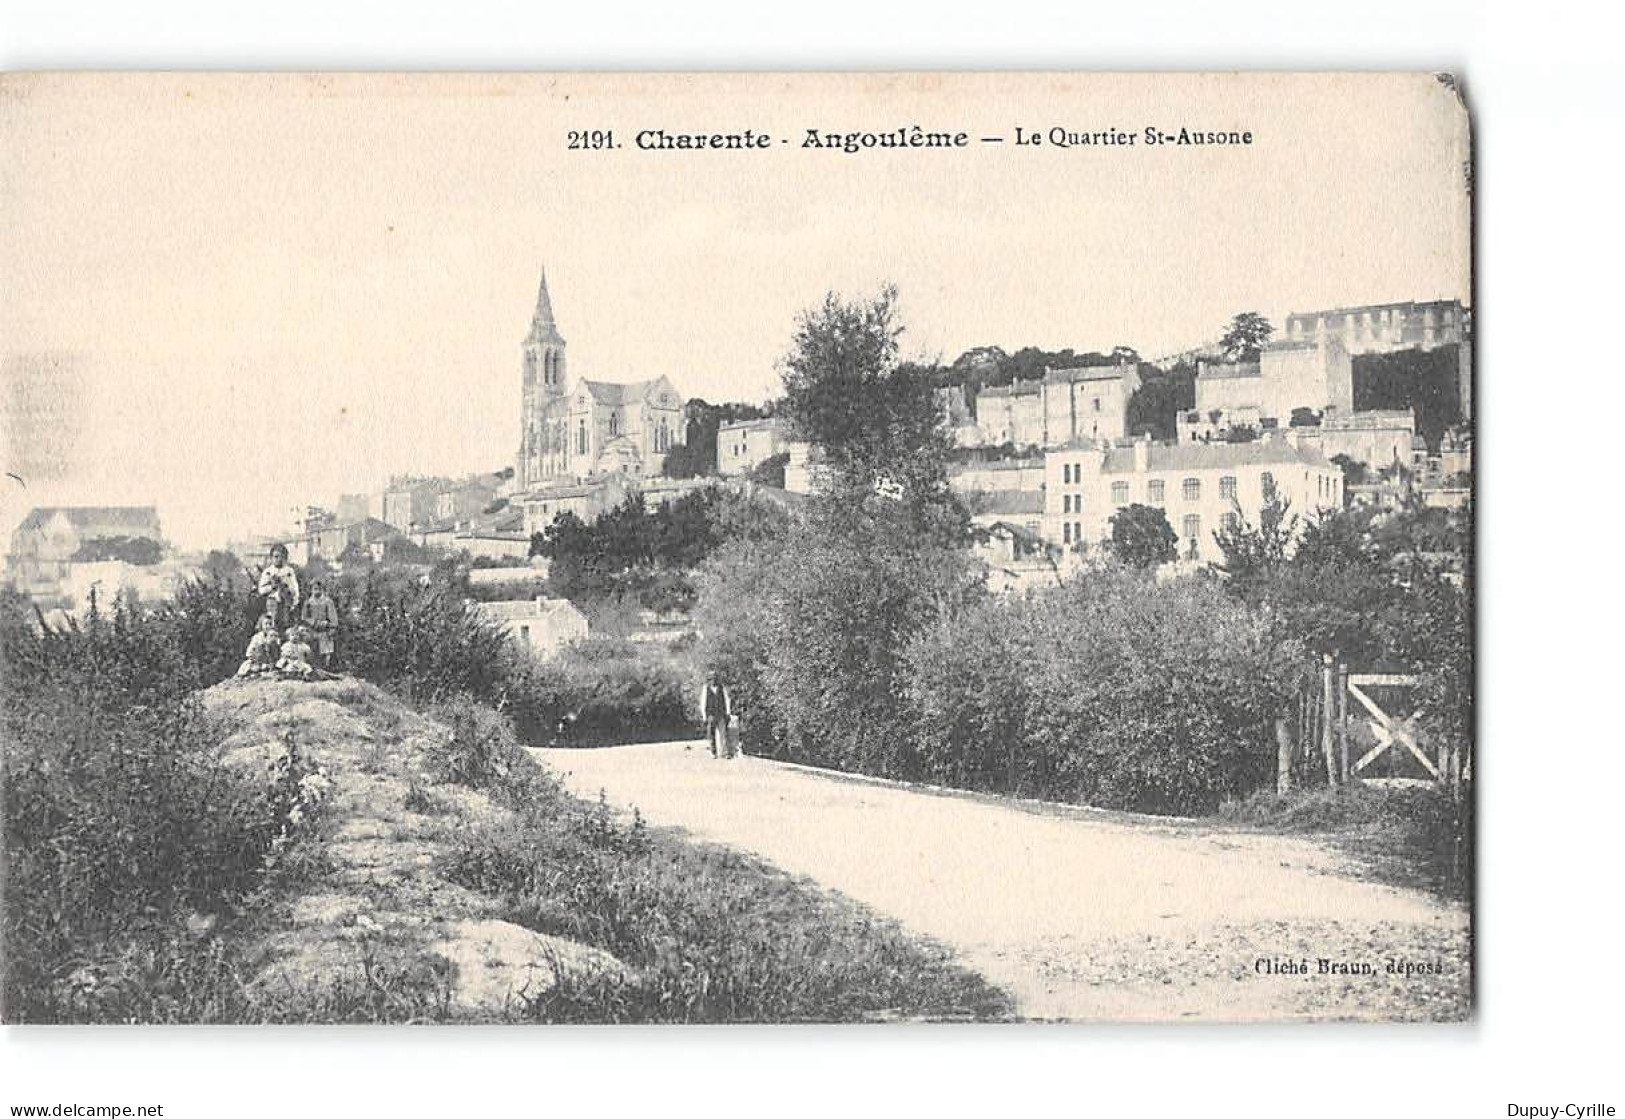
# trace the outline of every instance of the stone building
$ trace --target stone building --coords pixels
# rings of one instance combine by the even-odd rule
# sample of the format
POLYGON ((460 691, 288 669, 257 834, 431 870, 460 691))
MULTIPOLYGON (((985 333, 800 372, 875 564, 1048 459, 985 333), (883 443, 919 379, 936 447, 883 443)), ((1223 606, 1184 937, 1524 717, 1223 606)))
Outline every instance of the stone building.
POLYGON ((1195 413, 1180 416, 1181 442, 1211 429, 1235 426, 1264 427, 1266 419, 1275 421, 1275 426, 1286 427, 1295 408, 1307 408, 1318 413, 1332 407, 1346 414, 1353 409, 1353 377, 1351 355, 1335 337, 1322 342, 1292 341, 1269 344, 1262 349, 1257 362, 1199 362, 1195 388, 1195 413))
POLYGON ((790 441, 783 421, 772 417, 719 424, 717 439, 717 472, 724 477, 742 474, 776 455, 788 452, 790 441))
POLYGON ((976 426, 984 443, 995 445, 1011 443, 1017 446, 1058 447, 1077 439, 1117 439, 1125 436, 1128 401, 1140 384, 1136 365, 1127 364, 1046 370, 1044 378, 981 389, 976 398, 976 426))
POLYGON ((567 600, 538 597, 534 599, 473 603, 472 608, 478 616, 494 624, 511 638, 520 649, 540 659, 551 658, 571 643, 583 640, 589 635, 588 619, 567 600))
POLYGON ((1112 514, 1130 503, 1162 508, 1177 537, 1179 557, 1210 561, 1221 558, 1213 533, 1240 516, 1256 525, 1259 513, 1273 493, 1285 500, 1299 517, 1343 506, 1343 477, 1340 469, 1303 441, 1295 430, 1247 443, 1198 443, 1156 444, 1145 438, 1125 447, 1086 443, 1047 454, 1043 533, 1050 542, 1071 549, 1080 544, 1093 548, 1110 539, 1112 514))
POLYGON ((516 463, 516 491, 525 492, 542 487, 576 484, 602 473, 657 474, 664 455, 684 437, 684 400, 665 375, 628 384, 579 379, 572 387, 567 370, 566 343, 556 324, 544 272, 531 325, 522 347, 521 441, 516 463))
POLYGON ((61 594, 74 563, 99 558, 85 550, 99 541, 149 542, 158 553, 165 548, 156 509, 150 506, 127 507, 67 506, 33 508, 14 529, 6 559, 7 580, 15 589, 38 598, 52 598, 61 594))
POLYGON ((1282 337, 1285 342, 1322 344, 1334 340, 1351 354, 1360 355, 1412 349, 1428 351, 1449 345, 1457 345, 1457 375, 1462 417, 1472 417, 1472 311, 1457 299, 1417 301, 1335 308, 1328 310, 1289 314, 1282 337))

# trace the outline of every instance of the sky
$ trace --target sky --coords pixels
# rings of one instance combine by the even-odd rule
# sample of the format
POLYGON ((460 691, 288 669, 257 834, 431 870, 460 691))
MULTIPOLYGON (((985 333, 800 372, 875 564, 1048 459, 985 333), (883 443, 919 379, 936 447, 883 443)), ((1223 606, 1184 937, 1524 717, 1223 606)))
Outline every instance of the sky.
POLYGON ((1408 299, 1469 298, 1466 118, 1451 93, 1427 75, 1032 76, 578 75, 556 77, 4 76, 0 84, 0 356, 6 528, 38 504, 155 504, 174 543, 200 549, 249 532, 287 532, 293 508, 380 486, 395 472, 458 473, 509 465, 518 441, 519 351, 544 265, 572 377, 627 381, 666 374, 685 396, 759 401, 773 394, 798 313, 832 290, 851 296, 899 286, 907 356, 949 360, 975 345, 1106 350, 1124 343, 1151 357, 1213 340, 1236 311, 1259 310, 1279 323, 1289 311, 1408 299), (1250 129, 1250 147, 1015 145, 1014 132, 1141 130, 1250 129), (916 126, 971 135, 968 149, 846 152, 801 148, 806 130, 883 132, 916 126), (748 128, 774 137, 769 151, 639 151, 637 131, 736 132, 748 128), (619 150, 569 151, 569 130, 613 129, 619 150))

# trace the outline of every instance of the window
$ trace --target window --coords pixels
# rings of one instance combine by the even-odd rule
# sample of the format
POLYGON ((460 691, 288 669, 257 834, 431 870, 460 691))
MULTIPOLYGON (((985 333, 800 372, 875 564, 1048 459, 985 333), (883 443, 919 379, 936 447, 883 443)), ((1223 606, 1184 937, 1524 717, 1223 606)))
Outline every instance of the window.
POLYGON ((619 417, 618 413, 612 412, 609 417, 608 429, 609 433, 612 437, 617 435, 619 431, 619 417))
POLYGON ((1063 484, 1069 485, 1073 483, 1073 466, 1070 464, 1063 464, 1063 484))
POLYGON ((520 637, 522 644, 530 645, 530 629, 529 625, 521 624, 518 628, 520 637))
POLYGON ((1162 506, 1165 501, 1165 482, 1161 479, 1153 479, 1148 482, 1148 501, 1155 506, 1162 506))
POLYGON ((1264 500, 1268 502, 1274 499, 1276 492, 1276 483, 1273 474, 1267 471, 1262 473, 1261 478, 1261 488, 1264 500))
POLYGON ((1072 542, 1072 525, 1070 521, 1063 524, 1063 544, 1069 544, 1072 542))
POLYGON ((1236 496, 1237 484, 1237 479, 1233 476, 1222 476, 1219 483, 1219 494, 1221 498, 1227 500, 1234 500, 1236 496))
POLYGON ((1068 514, 1073 513, 1072 504, 1072 495, 1068 494, 1063 494, 1063 513, 1068 514))
POLYGON ((1199 515, 1191 514, 1183 517, 1182 522, 1182 536, 1186 544, 1188 555, 1193 557, 1197 554, 1199 536, 1201 531, 1201 523, 1199 515))
POLYGON ((1235 531, 1239 529, 1240 525, 1240 519, 1238 514, 1233 511, 1227 511, 1221 515, 1221 528, 1226 531, 1235 531))
POLYGON ((1093 409, 1096 413, 1101 411, 1101 402, 1100 398, 1096 397, 1093 400, 1093 409))
POLYGON ((588 445, 588 439, 586 421, 583 419, 579 421, 578 432, 578 453, 584 455, 587 453, 588 445))
POLYGON ((1123 506, 1129 504, 1130 492, 1129 482, 1114 482, 1111 487, 1113 505, 1123 506))
POLYGON ((1185 478, 1182 483, 1182 495, 1185 501, 1199 501, 1201 496, 1201 481, 1196 478, 1185 478))
POLYGON ((1075 543, 1082 544, 1084 539, 1083 535, 1081 522, 1073 522, 1073 535, 1075 543))

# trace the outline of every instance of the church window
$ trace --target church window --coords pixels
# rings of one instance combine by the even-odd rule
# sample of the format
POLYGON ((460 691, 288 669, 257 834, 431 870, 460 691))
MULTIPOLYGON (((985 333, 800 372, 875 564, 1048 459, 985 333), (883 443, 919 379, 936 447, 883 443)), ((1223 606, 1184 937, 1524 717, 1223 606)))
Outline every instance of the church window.
POLYGON ((587 454, 588 446, 588 437, 586 420, 582 418, 579 422, 577 435, 578 453, 582 455, 587 454))
POLYGON ((609 417, 609 435, 614 436, 619 433, 619 414, 612 412, 609 417))

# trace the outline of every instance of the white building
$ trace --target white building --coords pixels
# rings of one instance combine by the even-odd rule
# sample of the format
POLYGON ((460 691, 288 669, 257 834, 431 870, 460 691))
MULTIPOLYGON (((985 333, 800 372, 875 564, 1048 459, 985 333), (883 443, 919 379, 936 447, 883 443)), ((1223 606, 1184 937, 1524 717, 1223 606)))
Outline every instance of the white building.
POLYGON ((1162 508, 1176 535, 1179 556, 1210 561, 1222 558, 1213 533, 1240 516, 1254 524, 1271 494, 1277 494, 1300 516, 1343 506, 1342 472, 1290 430, 1248 443, 1200 443, 1156 444, 1145 438, 1127 447, 1084 445, 1052 452, 1047 457, 1043 532, 1046 538, 1067 548, 1099 545, 1111 539, 1111 516, 1130 503, 1162 508))
POLYGON ((1196 381, 1194 413, 1180 417, 1180 441, 1232 426, 1262 427, 1265 419, 1274 419, 1279 427, 1288 426, 1293 410, 1303 407, 1318 413, 1330 407, 1346 414, 1353 409, 1353 383, 1351 354, 1333 337, 1322 344, 1310 341, 1279 342, 1265 346, 1256 362, 1199 363, 1196 381))
POLYGON ((512 638, 516 644, 541 660, 555 655, 567 645, 586 638, 590 629, 586 618, 569 600, 538 597, 533 600, 502 601, 473 604, 477 615, 496 625, 512 638))
POLYGON ((717 438, 717 472, 724 477, 745 473, 770 458, 789 450, 789 440, 784 423, 775 417, 719 424, 717 438))

